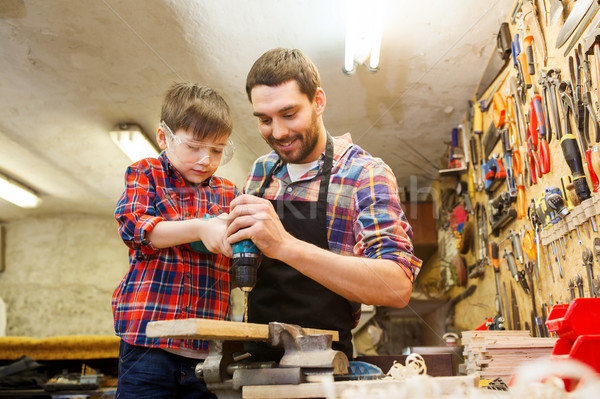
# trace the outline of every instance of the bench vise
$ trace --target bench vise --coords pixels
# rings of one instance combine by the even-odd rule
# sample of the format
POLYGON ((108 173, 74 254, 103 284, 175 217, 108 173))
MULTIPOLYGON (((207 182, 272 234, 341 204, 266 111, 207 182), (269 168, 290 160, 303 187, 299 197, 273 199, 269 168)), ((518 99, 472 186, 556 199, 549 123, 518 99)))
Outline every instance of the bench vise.
POLYGON ((274 322, 264 325, 213 320, 190 319, 184 320, 161 321, 149 323, 146 332, 147 336, 166 338, 210 339, 208 357, 196 366, 196 376, 204 380, 209 390, 219 398, 236 399, 242 398, 242 387, 252 385, 269 385, 298 384, 310 381, 313 376, 348 374, 349 364, 348 358, 343 352, 332 350, 332 341, 337 338, 337 331, 305 329, 296 325, 274 322), (284 348, 284 354, 279 362, 252 362, 249 354, 244 352, 243 341, 267 341, 270 345, 284 348), (219 324, 228 328, 218 328, 219 324))

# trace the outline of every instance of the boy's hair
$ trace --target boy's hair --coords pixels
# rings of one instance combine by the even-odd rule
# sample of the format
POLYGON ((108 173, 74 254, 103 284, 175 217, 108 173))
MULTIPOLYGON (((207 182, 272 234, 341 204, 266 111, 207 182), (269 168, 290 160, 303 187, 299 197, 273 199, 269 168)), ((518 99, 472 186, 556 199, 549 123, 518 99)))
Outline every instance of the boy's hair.
POLYGON ((246 90, 248 98, 252 103, 251 94, 251 90, 256 86, 263 85, 274 87, 294 79, 297 83, 301 92, 307 95, 310 101, 314 98, 317 89, 321 84, 320 77, 317 69, 313 62, 303 53, 297 49, 276 48, 266 52, 259 58, 255 62, 248 74, 246 84, 246 90))
POLYGON ((223 98, 213 89, 195 83, 185 82, 178 82, 171 85, 164 98, 161 111, 161 120, 174 132, 182 128, 192 132, 196 140, 213 139, 225 136, 228 137, 232 131, 233 123, 229 107, 223 98))

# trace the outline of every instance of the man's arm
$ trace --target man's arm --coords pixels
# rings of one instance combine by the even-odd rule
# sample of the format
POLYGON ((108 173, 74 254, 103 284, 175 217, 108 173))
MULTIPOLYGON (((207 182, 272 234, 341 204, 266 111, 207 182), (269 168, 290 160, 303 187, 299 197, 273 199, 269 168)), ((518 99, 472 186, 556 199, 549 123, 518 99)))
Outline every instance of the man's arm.
POLYGON ((408 303, 412 288, 412 283, 401 267, 391 260, 348 256, 336 254, 295 238, 284 229, 272 205, 268 200, 248 195, 244 195, 234 200, 231 205, 230 222, 227 232, 229 244, 245 239, 251 239, 266 256, 280 260, 347 299, 366 304, 399 307, 404 307, 408 303))

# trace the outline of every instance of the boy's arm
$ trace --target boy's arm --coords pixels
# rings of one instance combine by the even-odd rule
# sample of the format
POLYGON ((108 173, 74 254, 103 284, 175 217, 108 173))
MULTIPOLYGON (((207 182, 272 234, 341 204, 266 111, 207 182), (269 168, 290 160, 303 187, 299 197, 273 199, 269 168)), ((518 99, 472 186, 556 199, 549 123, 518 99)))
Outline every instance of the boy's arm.
POLYGON ((162 221, 156 224, 154 228, 147 233, 147 238, 155 248, 164 248, 189 243, 195 241, 202 241, 205 246, 210 252, 223 254, 229 257, 233 256, 231 246, 227 241, 225 233, 227 226, 227 214, 221 214, 219 216, 207 219, 194 219, 179 221, 162 221))

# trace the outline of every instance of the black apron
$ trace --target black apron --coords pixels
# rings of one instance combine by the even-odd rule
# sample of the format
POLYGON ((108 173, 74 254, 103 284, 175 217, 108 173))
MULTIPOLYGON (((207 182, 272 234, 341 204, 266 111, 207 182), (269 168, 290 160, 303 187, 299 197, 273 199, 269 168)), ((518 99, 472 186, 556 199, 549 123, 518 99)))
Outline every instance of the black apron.
MULTIPOLYGON (((339 342, 333 342, 332 348, 343 352, 352 360, 352 340, 351 330, 353 322, 352 308, 348 300, 299 272, 294 268, 278 260, 264 257, 258 270, 256 287, 249 293, 248 312, 248 322, 267 324, 272 321, 294 324, 304 327, 335 330, 339 331, 339 342)), ((319 193, 318 201, 299 201, 271 200, 285 229, 296 238, 324 249, 329 249, 327 234, 327 196, 333 161, 333 139, 328 135, 319 193)), ((279 360, 283 352, 278 349, 268 349, 263 345, 250 345, 247 349, 252 352, 255 360, 279 360)), ((258 192, 258 197, 263 197, 266 189, 271 183, 273 175, 283 164, 280 160, 271 170, 258 192)))

